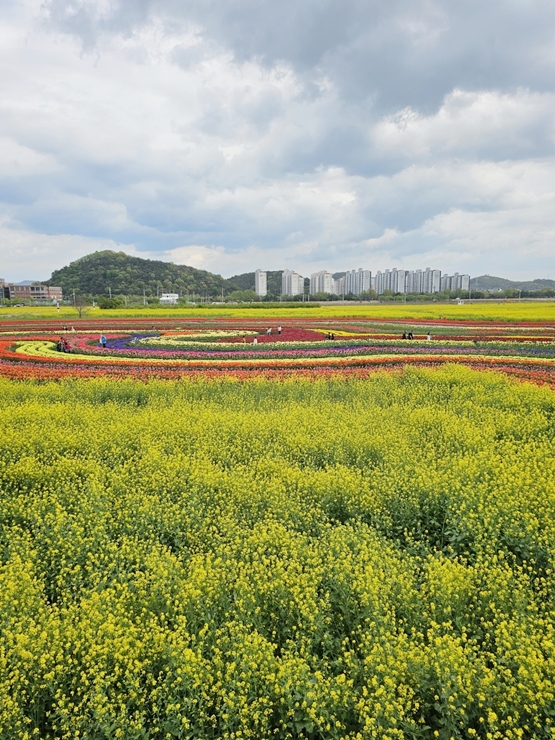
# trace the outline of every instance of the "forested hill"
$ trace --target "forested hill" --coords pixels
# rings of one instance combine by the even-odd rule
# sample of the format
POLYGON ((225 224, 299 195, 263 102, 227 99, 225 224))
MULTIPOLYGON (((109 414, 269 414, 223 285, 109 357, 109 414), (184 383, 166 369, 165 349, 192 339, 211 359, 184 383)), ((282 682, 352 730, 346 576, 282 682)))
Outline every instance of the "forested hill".
POLYGON ((62 287, 65 296, 70 295, 74 290, 81 295, 128 295, 142 295, 144 291, 147 296, 155 296, 164 292, 176 292, 182 295, 193 294, 217 296, 224 288, 224 294, 230 291, 229 282, 220 276, 209 272, 182 265, 130 256, 124 253, 107 250, 87 255, 54 272, 48 284, 62 287))
POLYGON ((508 279, 487 275, 483 275, 471 279, 471 288, 474 290, 480 290, 491 291, 512 289, 531 292, 538 291, 545 289, 555 289, 555 281, 550 279, 538 279, 526 281, 513 281, 508 279))

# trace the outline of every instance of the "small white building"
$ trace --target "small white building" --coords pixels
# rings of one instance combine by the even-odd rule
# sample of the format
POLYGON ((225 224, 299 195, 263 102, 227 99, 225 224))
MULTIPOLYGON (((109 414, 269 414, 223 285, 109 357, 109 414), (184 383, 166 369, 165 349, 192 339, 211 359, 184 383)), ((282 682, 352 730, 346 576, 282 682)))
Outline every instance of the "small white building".
POLYGON ((175 293, 162 293, 160 299, 160 304, 167 305, 176 305, 179 298, 179 294, 175 293))

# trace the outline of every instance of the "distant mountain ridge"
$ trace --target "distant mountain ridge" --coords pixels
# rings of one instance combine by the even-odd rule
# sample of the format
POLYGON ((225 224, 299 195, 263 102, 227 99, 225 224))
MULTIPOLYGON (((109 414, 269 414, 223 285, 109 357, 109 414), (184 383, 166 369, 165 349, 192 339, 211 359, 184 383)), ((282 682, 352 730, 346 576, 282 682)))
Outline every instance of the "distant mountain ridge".
POLYGON ((471 278, 470 282, 472 290, 478 290, 491 291, 512 289, 531 292, 538 291, 546 288, 555 289, 555 280, 539 278, 531 281, 514 281, 499 277, 486 275, 471 278))

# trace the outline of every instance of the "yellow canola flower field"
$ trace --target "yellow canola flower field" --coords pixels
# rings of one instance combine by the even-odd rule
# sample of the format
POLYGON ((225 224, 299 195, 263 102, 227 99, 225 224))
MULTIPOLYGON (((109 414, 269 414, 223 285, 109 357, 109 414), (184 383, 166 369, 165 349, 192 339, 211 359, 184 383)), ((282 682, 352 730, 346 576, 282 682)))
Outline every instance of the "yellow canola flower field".
POLYGON ((0 378, 3 416, 0 434, 0 735, 1 739, 224 738, 349 738, 552 738, 555 701, 555 393, 547 388, 513 382, 501 375, 448 366, 439 370, 409 369, 397 374, 377 373, 363 380, 237 380, 13 382, 0 378))
MULTIPOLYGON (((352 317, 404 319, 436 319, 440 318, 492 322, 551 321, 555 324, 555 302, 547 300, 500 301, 488 300, 469 302, 465 300, 461 304, 450 302, 403 303, 399 302, 370 304, 348 303, 337 305, 333 303, 309 304, 299 304, 296 308, 280 307, 276 304, 264 309, 263 304, 225 305, 213 305, 200 307, 144 308, 109 309, 87 308, 86 320, 99 320, 117 318, 177 319, 181 317, 206 319, 227 318, 247 318, 254 321, 258 319, 301 318, 330 319, 352 317)), ((54 307, 33 306, 17 308, 3 308, 0 313, 0 320, 28 320, 32 319, 71 320, 77 328, 81 321, 76 310, 71 306, 62 306, 59 311, 54 307)))

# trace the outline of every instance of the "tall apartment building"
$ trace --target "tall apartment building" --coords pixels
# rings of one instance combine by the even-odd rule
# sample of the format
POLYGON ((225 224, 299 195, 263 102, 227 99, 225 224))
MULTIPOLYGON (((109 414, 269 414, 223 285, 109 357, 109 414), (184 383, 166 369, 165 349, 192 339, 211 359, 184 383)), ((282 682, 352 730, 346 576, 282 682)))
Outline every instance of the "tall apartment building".
POLYGON ((447 290, 451 291, 462 290, 468 291, 470 288, 470 276, 467 274, 454 273, 454 276, 443 275, 441 281, 441 291, 447 290))
POLYGON ((314 295, 317 293, 333 293, 333 274, 324 270, 313 274, 310 277, 310 295, 314 295))
POLYGON ((350 294, 359 295, 364 292, 369 291, 372 287, 372 275, 371 271, 360 268, 356 270, 347 271, 345 278, 345 293, 350 294))
POLYGON ((422 270, 417 270, 415 271, 409 271, 406 278, 406 293, 422 293, 422 270))
POLYGON ((433 270, 427 267, 422 276, 422 288, 421 292, 426 293, 435 293, 441 291, 441 270, 433 270))
POLYGON ((405 293, 406 289, 406 280, 407 272, 404 270, 399 270, 395 268, 391 270, 386 268, 385 272, 378 271, 376 274, 375 285, 375 290, 378 295, 382 295, 387 290, 391 291, 394 293, 405 293))
POLYGON ((255 272, 255 291, 257 296, 264 297, 267 295, 267 272, 257 269, 255 272))
POLYGON ((404 294, 406 291, 406 279, 407 271, 403 270, 393 269, 391 272, 391 290, 395 293, 404 294))
POLYGON ((333 287, 333 294, 340 296, 344 296, 346 292, 346 285, 345 276, 343 276, 334 280, 333 287))
POLYGON ((378 295, 382 295, 387 289, 396 294, 411 293, 435 293, 447 290, 469 290, 470 284, 470 275, 456 273, 452 276, 442 274, 440 270, 433 270, 427 267, 425 271, 417 270, 409 271, 394 269, 387 269, 383 272, 378 271, 372 281, 372 286, 378 295))
POLYGON ((283 272, 282 277, 282 295, 287 296, 292 296, 299 295, 304 293, 304 278, 297 272, 285 269, 283 272))

